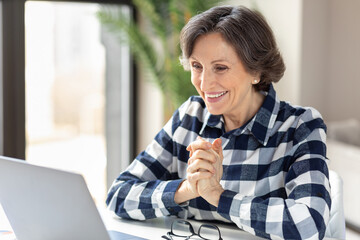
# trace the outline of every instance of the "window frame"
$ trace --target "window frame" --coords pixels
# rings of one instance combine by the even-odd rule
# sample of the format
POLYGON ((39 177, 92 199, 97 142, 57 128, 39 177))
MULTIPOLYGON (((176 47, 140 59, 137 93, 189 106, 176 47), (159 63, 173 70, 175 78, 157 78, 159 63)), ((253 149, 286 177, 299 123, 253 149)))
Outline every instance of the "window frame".
POLYGON ((24 18, 24 8, 25 0, 2 0, 2 30, 1 34, 2 42, 2 80, 2 117, 2 154, 6 156, 25 159, 25 51, 24 18))

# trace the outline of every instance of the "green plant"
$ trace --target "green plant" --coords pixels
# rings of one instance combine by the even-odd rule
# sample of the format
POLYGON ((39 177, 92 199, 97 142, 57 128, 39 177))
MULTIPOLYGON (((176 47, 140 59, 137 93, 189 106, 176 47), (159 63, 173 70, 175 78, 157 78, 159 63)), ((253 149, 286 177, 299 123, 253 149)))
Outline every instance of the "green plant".
POLYGON ((190 79, 190 73, 184 70, 178 59, 181 53, 179 43, 179 35, 182 28, 191 17, 214 6, 217 1, 213 0, 132 0, 133 4, 145 20, 143 25, 137 23, 127 17, 122 10, 115 11, 104 6, 98 11, 98 16, 102 24, 106 26, 109 30, 118 36, 120 40, 128 42, 137 63, 148 73, 147 77, 153 80, 159 87, 164 97, 164 103, 166 104, 167 112, 171 112, 187 99, 189 96, 197 94, 195 89, 192 85, 190 79))

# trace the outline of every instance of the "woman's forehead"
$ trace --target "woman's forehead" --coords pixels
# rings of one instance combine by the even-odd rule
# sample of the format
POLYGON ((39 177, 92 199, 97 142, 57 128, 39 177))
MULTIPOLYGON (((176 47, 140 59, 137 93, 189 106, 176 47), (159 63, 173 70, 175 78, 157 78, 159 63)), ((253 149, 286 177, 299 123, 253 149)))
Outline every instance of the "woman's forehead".
POLYGON ((234 47, 225 40, 220 33, 210 33, 198 37, 195 42, 192 53, 189 59, 195 59, 199 61, 204 60, 211 62, 221 61, 234 62, 240 61, 234 47))

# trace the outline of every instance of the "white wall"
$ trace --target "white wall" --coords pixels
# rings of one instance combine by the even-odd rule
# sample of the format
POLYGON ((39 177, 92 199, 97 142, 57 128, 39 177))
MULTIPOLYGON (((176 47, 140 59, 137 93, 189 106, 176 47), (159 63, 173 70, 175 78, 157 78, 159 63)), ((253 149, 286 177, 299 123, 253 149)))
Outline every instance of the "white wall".
POLYGON ((340 120, 353 117, 360 120, 360 96, 359 92, 360 84, 360 25, 360 1, 356 0, 331 0, 329 4, 330 8, 329 17, 329 45, 328 49, 329 53, 329 58, 327 70, 328 74, 324 85, 328 83, 328 92, 326 96, 326 117, 330 120, 340 120))
POLYGON ((299 39, 301 42, 301 46, 299 46, 301 53, 301 61, 298 67, 301 86, 299 90, 301 106, 311 106, 316 108, 323 114, 325 114, 326 106, 327 85, 323 83, 327 80, 327 60, 329 57, 329 42, 328 40, 329 36, 328 32, 329 32, 329 0, 319 0, 315 1, 309 0, 303 0, 303 10, 301 35, 299 39))
POLYGON ((356 0, 319 0, 315 1, 309 0, 303 0, 303 21, 301 53, 301 82, 300 101, 302 105, 310 105, 315 107, 320 111, 327 122, 356 118, 360 120, 360 111, 357 105, 360 101, 360 94, 358 93, 360 86, 360 81, 358 72, 360 68, 360 63, 359 59, 360 51, 360 16, 358 13, 360 10, 360 1, 356 0))

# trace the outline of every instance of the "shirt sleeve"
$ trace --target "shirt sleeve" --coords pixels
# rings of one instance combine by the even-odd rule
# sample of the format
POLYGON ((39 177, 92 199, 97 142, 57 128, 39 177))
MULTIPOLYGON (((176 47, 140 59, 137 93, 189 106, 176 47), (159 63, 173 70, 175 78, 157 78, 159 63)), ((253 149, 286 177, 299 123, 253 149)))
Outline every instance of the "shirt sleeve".
POLYGON ((326 127, 321 118, 320 114, 315 109, 309 109, 304 113, 297 126, 292 143, 292 150, 293 154, 289 158, 290 165, 287 172, 284 176, 284 183, 287 198, 272 197, 270 193, 267 197, 243 196, 235 192, 227 190, 221 195, 217 211, 224 217, 235 223, 241 228, 256 235, 267 238, 298 239, 320 239, 324 238, 327 223, 329 218, 331 203, 329 177, 326 155, 326 127))
POLYGON ((178 176, 176 164, 177 160, 172 137, 174 132, 180 124, 182 112, 185 111, 190 103, 189 99, 174 113, 172 117, 143 152, 139 154, 127 169, 115 180, 110 188, 106 201, 109 210, 115 212, 115 214, 123 218, 142 220, 170 215, 175 215, 184 209, 174 202, 174 195, 179 185, 182 181, 178 176))

